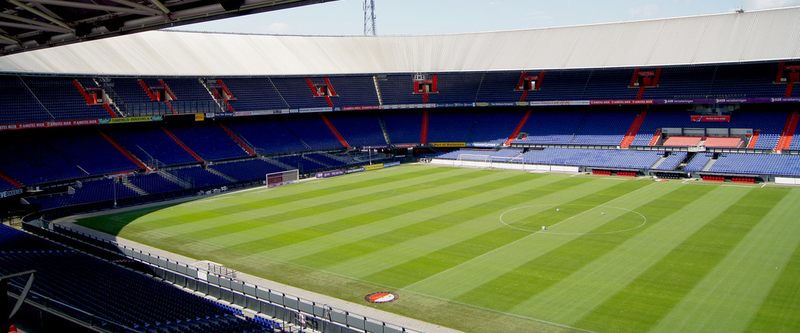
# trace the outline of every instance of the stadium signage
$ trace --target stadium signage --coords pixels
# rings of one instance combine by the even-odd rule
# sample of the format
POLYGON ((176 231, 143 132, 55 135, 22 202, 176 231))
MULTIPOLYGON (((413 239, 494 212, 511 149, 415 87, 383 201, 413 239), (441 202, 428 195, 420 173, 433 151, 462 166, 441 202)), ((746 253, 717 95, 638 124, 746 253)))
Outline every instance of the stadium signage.
POLYGON ((86 120, 68 120, 60 121, 44 122, 26 123, 18 124, 0 125, 0 131, 7 130, 18 130, 22 129, 43 128, 65 127, 68 126, 76 126, 95 125, 99 123, 99 119, 90 119, 86 120))
POLYGON ((100 122, 102 124, 110 124, 127 123, 148 122, 155 121, 159 121, 163 120, 163 116, 134 116, 132 117, 101 119, 100 122))
POLYGON ((396 162, 392 162, 384 163, 384 168, 388 168, 398 166, 400 165, 400 162, 394 161, 396 162))
POLYGON ((464 142, 434 142, 430 144, 432 147, 449 148, 455 148, 466 147, 466 143, 464 142))
POLYGON ((369 294, 365 296, 365 300, 371 303, 379 304, 392 302, 398 299, 399 297, 398 295, 393 293, 383 291, 385 292, 377 292, 369 294))
POLYGON ((729 115, 691 115, 690 117, 692 122, 730 122, 731 118, 729 115))
POLYGON ((334 170, 330 170, 328 171, 318 172, 316 174, 316 178, 326 178, 344 175, 346 173, 342 170, 338 169, 334 170))
POLYGON ((385 168, 383 163, 377 163, 379 164, 374 164, 366 165, 363 167, 365 171, 369 171, 381 169, 385 168))
POLYGON ((359 168, 354 168, 346 170, 346 173, 349 174, 354 173, 363 172, 366 170, 362 167, 357 167, 359 168))
POLYGON ((23 190, 21 189, 13 189, 15 190, 11 190, 0 192, 0 198, 5 198, 21 194, 23 193, 23 190))

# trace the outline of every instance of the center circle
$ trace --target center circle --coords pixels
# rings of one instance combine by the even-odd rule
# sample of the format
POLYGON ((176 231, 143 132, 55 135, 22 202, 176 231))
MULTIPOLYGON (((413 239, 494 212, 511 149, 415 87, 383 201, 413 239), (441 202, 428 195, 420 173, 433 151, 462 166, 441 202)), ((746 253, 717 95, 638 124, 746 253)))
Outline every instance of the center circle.
POLYGON ((499 222, 506 227, 517 230, 532 233, 538 233, 558 235, 599 235, 620 233, 637 229, 647 224, 647 218, 642 214, 630 209, 605 205, 596 205, 576 203, 560 204, 547 204, 543 203, 515 207, 502 212, 499 217, 499 222), (594 229, 598 231, 578 232, 559 231, 559 225, 565 225, 569 223, 578 223, 582 220, 601 219, 611 219, 594 229), (597 230, 603 227, 604 230, 597 230))

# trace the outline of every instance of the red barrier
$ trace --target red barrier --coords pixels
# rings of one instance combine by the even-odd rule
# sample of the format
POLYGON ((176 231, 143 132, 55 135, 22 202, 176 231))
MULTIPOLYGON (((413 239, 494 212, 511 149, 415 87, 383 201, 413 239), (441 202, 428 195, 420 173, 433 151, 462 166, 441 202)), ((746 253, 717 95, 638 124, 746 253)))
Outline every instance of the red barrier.
POLYGON ((725 177, 723 176, 719 176, 705 175, 701 176, 701 177, 703 181, 714 182, 723 182, 725 181, 725 177))

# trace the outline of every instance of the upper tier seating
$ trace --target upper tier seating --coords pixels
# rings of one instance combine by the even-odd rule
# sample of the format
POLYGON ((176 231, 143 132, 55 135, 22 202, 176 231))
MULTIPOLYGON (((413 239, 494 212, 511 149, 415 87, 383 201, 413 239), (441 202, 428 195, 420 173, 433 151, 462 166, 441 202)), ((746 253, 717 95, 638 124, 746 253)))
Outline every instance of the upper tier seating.
MULTIPOLYGON (((379 104, 377 94, 372 76, 345 76, 343 77, 335 76, 329 78, 332 85, 338 96, 332 99, 335 105, 343 107, 366 106, 375 106, 379 104)), ((322 80, 316 79, 315 82, 322 80)))
POLYGON ((65 78, 38 77, 34 78, 25 78, 27 85, 36 96, 37 102, 42 104, 53 117, 56 120, 61 120, 101 118, 108 118, 110 115, 104 110, 102 105, 89 106, 76 88, 72 85, 72 79, 65 78))
MULTIPOLYGON (((328 107, 325 97, 314 97, 312 91, 304 78, 271 78, 270 80, 274 85, 282 98, 291 108, 305 108, 328 107)), ((338 97, 332 97, 332 99, 336 99, 338 97)))
POLYGON ((422 96, 420 95, 413 94, 413 76, 410 74, 389 74, 391 75, 379 76, 378 79, 382 98, 384 104, 418 104, 422 103, 422 96))
POLYGON ((222 80, 227 86, 237 100, 230 102, 237 111, 252 111, 278 109, 287 109, 289 106, 277 90, 271 81, 265 78, 227 78, 222 80))
MULTIPOLYGON (((438 75, 438 93, 430 94, 429 99, 429 103, 470 103, 475 102, 476 97, 481 84, 483 73, 444 73, 438 75)), ((412 82, 408 82, 408 90, 412 86, 412 82)))
MULTIPOLYGON (((230 312, 201 297, 186 292, 140 274, 7 227, 0 224, 0 275, 29 270, 36 270, 35 280, 29 298, 70 313, 72 308, 93 314, 108 323, 96 323, 105 330, 116 331, 180 332, 214 331, 237 332, 264 332, 262 328, 254 323, 239 319, 230 312), (44 301, 45 298, 59 302, 44 301)), ((25 277, 9 279, 13 291, 25 284, 25 277)))
MULTIPOLYGON (((109 86, 107 86, 108 92, 115 96, 114 102, 122 111, 127 116, 141 116, 155 114, 168 114, 173 113, 165 103, 157 101, 151 101, 151 99, 140 85, 137 79, 129 78, 114 78, 109 86)), ((148 79, 147 82, 154 81, 153 79, 148 79)))
POLYGON ((519 101, 522 96, 522 91, 515 91, 515 87, 520 77, 520 72, 490 72, 484 74, 478 91, 475 98, 475 102, 510 102, 519 101))
POLYGON ((782 97, 786 88, 784 84, 773 84, 777 68, 776 64, 746 64, 744 65, 722 65, 718 67, 693 66, 687 67, 672 67, 664 68, 657 88, 647 89, 643 98, 725 98, 748 97, 782 97))
POLYGON ((204 101, 213 102, 213 98, 206 88, 201 84, 199 80, 194 78, 190 79, 182 79, 174 78, 172 79, 164 79, 164 81, 176 97, 177 101, 190 100, 204 101))
POLYGON ((37 100, 29 88, 21 78, 16 76, 0 76, 0 88, 3 92, 0 96, 0 124, 9 124, 48 121, 55 119, 54 115, 50 114, 37 100))

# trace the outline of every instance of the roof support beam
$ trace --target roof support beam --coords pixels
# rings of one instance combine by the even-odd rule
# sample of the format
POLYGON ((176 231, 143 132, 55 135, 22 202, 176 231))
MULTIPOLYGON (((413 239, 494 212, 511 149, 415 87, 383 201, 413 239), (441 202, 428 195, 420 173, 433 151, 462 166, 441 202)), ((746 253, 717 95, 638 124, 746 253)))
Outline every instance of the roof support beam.
POLYGON ((0 34, 0 44, 20 44, 20 42, 16 39, 6 34, 0 34))
POLYGON ((16 28, 20 29, 33 30, 40 30, 52 32, 65 33, 69 33, 73 30, 62 28, 57 26, 51 25, 43 26, 45 25, 39 25, 19 23, 0 21, 0 26, 16 28))
POLYGON ((65 29, 70 30, 70 29, 42 22, 14 15, 0 13, 0 18, 4 18, 10 20, 12 20, 29 24, 36 25, 44 27, 49 27, 61 29, 65 29))
POLYGON ((149 1, 162 11, 164 14, 168 14, 171 13, 171 10, 164 5, 161 1, 157 0, 149 0, 149 1))
POLYGON ((58 0, 24 0, 28 2, 34 3, 57 6, 92 10, 112 12, 149 16, 153 15, 152 12, 134 8, 102 5, 93 4, 87 3, 58 0))
POLYGON ((110 0, 110 1, 123 5, 140 10, 150 12, 152 16, 153 15, 163 15, 162 11, 155 9, 127 0, 110 0))
POLYGON ((61 20, 56 18, 28 5, 23 3, 18 0, 7 0, 8 2, 13 4, 22 9, 31 13, 47 20, 54 24, 66 29, 72 30, 73 29, 61 20))
POLYGON ((165 14, 169 14, 171 11, 163 4, 158 0, 149 0, 149 1, 162 11, 165 14))

